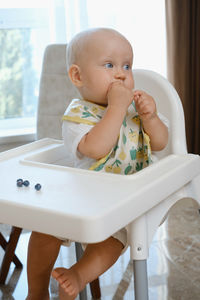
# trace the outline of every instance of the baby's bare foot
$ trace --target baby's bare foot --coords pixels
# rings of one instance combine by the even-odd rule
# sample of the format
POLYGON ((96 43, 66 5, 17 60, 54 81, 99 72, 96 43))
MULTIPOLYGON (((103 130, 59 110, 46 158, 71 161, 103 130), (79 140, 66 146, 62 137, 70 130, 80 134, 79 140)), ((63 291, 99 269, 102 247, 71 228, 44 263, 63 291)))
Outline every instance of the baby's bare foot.
POLYGON ((64 291, 66 293, 66 297, 63 299, 70 300, 74 300, 78 294, 81 289, 81 281, 79 276, 76 271, 75 271, 71 268, 72 269, 61 268, 57 268, 53 270, 52 275, 59 283, 60 286, 64 291))

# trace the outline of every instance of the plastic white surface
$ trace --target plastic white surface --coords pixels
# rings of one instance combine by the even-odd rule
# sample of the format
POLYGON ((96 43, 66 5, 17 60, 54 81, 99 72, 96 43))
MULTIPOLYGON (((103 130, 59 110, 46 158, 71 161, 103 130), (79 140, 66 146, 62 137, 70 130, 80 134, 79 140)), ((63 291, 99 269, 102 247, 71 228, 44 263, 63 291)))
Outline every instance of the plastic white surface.
POLYGON ((97 242, 103 240, 148 211, 176 191, 189 182, 200 173, 200 159, 198 155, 186 154, 177 155, 172 154, 136 174, 126 176, 101 173, 71 168, 60 165, 64 158, 62 147, 62 142, 50 139, 45 139, 5 152, 0 154, 0 170, 1 174, 0 187, 0 222, 59 236, 82 242, 97 242), (17 188, 16 183, 17 178, 28 179, 31 183, 29 187, 17 188), (34 188, 35 183, 41 183, 42 189, 38 193, 34 188))
POLYGON ((151 95, 155 99, 157 107, 158 112, 162 113, 164 116, 168 118, 170 125, 170 133, 168 146, 162 151, 160 156, 163 157, 171 153, 180 154, 186 154, 187 152, 185 132, 185 125, 184 114, 182 104, 178 94, 174 88, 166 78, 155 72, 148 70, 143 70, 137 69, 133 71, 135 83, 135 88, 144 90, 151 95))

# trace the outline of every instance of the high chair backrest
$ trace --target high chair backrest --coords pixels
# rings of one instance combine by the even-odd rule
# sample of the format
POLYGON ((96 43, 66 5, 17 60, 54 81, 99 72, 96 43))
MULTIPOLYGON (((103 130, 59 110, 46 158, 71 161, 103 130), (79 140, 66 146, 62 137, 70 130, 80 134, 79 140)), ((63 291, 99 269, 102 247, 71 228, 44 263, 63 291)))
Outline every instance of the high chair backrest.
POLYGON ((170 132, 168 146, 162 151, 158 155, 162 157, 168 154, 173 153, 179 154, 183 153, 187 153, 186 143, 184 114, 182 104, 180 99, 176 91, 169 81, 159 74, 155 72, 147 70, 142 70, 138 69, 133 71, 134 75, 135 83, 135 88, 143 90, 150 94, 155 100, 157 105, 157 110, 165 116, 169 121, 170 126, 169 131, 170 132))
MULTIPOLYGON (((49 137, 58 139, 62 139, 61 132, 62 116, 72 98, 79 97, 79 93, 68 78, 66 66, 66 44, 54 44, 48 46, 45 51, 41 76, 37 121, 37 138, 49 137)), ((168 118, 170 123, 170 137, 168 145, 165 149, 158 154, 162 157, 170 153, 187 153, 186 146, 185 129, 183 108, 179 97, 172 85, 162 76, 152 71, 138 69, 133 71, 136 89, 141 89, 153 96, 157 103, 157 107, 158 111, 168 118)))

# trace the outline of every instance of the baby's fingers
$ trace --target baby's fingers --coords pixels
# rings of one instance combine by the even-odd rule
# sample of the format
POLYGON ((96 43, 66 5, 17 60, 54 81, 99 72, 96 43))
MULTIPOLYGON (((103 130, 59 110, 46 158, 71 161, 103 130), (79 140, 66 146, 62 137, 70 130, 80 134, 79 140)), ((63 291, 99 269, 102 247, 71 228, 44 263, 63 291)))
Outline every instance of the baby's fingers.
POLYGON ((140 97, 145 94, 145 92, 141 90, 135 90, 133 91, 134 95, 135 96, 139 96, 140 97))
POLYGON ((143 91, 137 90, 133 92, 133 98, 135 102, 136 105, 139 105, 141 102, 142 101, 145 99, 145 93, 143 91))

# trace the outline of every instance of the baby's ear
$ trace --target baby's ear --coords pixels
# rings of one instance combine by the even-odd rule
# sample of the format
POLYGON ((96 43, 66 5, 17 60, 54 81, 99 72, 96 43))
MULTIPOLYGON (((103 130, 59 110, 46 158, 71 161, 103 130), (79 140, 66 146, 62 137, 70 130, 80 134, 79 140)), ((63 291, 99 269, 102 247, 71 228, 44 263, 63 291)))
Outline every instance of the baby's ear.
POLYGON ((80 70, 79 66, 75 64, 72 64, 69 69, 68 72, 69 77, 73 84, 77 87, 81 87, 83 84, 81 79, 80 70))

